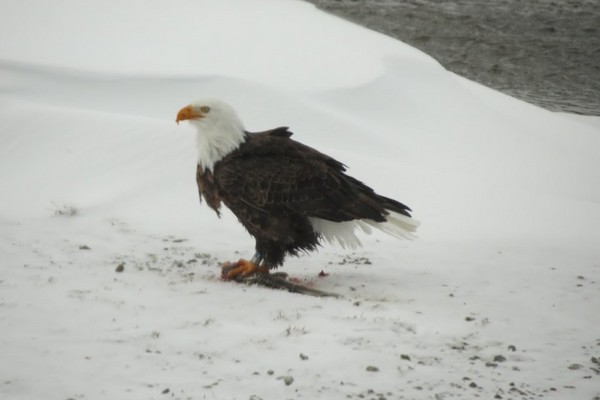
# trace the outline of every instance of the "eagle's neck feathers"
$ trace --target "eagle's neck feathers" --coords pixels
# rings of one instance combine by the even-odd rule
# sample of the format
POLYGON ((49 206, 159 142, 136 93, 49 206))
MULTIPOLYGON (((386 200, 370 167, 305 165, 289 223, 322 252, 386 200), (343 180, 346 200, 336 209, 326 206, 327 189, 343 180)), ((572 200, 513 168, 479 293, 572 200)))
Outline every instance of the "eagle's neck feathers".
POLYGON ((196 125, 197 131, 198 164, 205 170, 213 171, 215 164, 224 157, 239 147, 245 140, 246 134, 241 120, 235 115, 228 115, 221 118, 207 118, 201 121, 196 125))

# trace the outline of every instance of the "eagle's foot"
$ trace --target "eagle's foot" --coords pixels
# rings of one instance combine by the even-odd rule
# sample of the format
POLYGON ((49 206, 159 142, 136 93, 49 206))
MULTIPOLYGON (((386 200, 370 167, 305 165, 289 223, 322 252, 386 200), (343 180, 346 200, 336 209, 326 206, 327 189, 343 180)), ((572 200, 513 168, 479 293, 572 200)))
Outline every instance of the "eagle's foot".
POLYGON ((223 279, 228 280, 234 280, 239 281, 256 274, 269 274, 269 269, 262 265, 256 263, 251 260, 240 259, 236 262, 229 263, 231 262, 224 263, 222 269, 221 274, 223 279))

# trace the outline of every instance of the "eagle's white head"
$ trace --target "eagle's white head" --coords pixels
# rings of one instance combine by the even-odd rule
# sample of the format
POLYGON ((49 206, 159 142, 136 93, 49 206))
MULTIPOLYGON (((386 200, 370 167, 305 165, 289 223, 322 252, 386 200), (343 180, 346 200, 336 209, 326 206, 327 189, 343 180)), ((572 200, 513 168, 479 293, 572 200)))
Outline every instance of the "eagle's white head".
POLYGON ((212 170, 216 162, 237 148, 245 139, 245 130, 243 124, 234 109, 228 104, 220 100, 209 99, 194 102, 179 111, 176 118, 177 123, 184 120, 188 120, 197 130, 198 162, 204 170, 212 170))

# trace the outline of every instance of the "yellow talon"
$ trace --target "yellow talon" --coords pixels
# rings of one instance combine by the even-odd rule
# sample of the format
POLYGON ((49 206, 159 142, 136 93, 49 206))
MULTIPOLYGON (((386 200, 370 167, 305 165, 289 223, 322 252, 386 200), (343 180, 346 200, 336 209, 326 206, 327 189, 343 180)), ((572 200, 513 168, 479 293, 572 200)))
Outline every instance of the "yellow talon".
POLYGON ((268 274, 269 272, 268 268, 263 266, 258 265, 251 261, 243 259, 241 259, 234 263, 224 263, 222 270, 222 277, 227 280, 239 280, 247 277, 257 273, 264 273, 268 274))

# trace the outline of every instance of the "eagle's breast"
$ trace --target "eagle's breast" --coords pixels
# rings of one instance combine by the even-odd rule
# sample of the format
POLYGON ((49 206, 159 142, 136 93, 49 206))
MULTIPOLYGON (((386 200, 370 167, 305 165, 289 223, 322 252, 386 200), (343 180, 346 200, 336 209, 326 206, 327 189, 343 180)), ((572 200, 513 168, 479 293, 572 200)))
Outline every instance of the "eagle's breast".
POLYGON ((201 165, 197 164, 196 179, 199 191, 200 199, 204 198, 208 205, 220 215, 221 198, 219 192, 214 176, 210 170, 204 171, 201 165))

